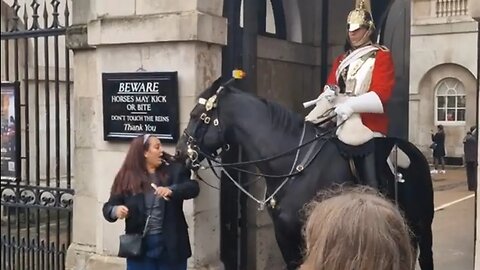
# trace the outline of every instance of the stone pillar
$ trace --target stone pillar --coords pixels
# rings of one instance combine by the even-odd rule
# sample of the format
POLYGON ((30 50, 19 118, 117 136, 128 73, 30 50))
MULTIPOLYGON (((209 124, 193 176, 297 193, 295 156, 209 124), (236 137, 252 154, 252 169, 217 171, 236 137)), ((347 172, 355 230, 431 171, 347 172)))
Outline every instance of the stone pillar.
MULTIPOLYGON (((108 198, 113 179, 125 156, 129 144, 105 142, 103 138, 102 91, 102 72, 171 71, 178 71, 180 126, 180 130, 184 130, 189 118, 189 113, 196 101, 196 96, 221 74, 221 50, 226 41, 226 19, 222 17, 222 0, 192 0, 188 1, 166 0, 104 0, 100 1, 86 0, 73 2, 73 24, 67 33, 67 43, 74 52, 75 157, 74 161, 75 175, 75 190, 73 220, 73 241, 67 253, 67 269, 125 269, 124 260, 116 257, 118 246, 118 236, 123 233, 123 220, 112 224, 104 220, 101 211, 102 205, 108 198)), ((202 185, 199 198, 185 202, 185 211, 192 245, 193 255, 188 264, 190 269, 221 269, 219 241, 219 194, 202 185)), ((166 150, 172 153, 175 145, 166 145, 166 150)))

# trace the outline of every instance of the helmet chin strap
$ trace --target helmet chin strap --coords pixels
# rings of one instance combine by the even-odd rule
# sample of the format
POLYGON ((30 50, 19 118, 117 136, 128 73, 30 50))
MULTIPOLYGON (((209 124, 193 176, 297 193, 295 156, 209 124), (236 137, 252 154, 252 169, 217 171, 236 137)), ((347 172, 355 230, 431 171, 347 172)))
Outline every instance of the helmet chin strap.
POLYGON ((356 49, 365 45, 368 43, 371 43, 370 36, 372 32, 372 31, 370 28, 369 30, 365 32, 364 36, 357 42, 352 42, 348 36, 348 40, 350 44, 353 48, 354 49, 356 49))

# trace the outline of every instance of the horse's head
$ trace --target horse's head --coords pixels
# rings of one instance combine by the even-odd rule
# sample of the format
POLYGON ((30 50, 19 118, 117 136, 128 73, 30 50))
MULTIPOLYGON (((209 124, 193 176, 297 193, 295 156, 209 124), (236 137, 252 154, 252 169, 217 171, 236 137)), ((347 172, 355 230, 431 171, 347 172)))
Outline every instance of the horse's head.
POLYGON ((179 141, 176 148, 177 158, 181 160, 185 160, 188 166, 192 169, 197 169, 200 163, 205 157, 212 158, 216 156, 216 151, 222 147, 228 147, 225 140, 225 130, 220 122, 219 116, 219 99, 227 90, 224 88, 225 84, 221 84, 221 79, 217 79, 212 85, 201 93, 197 103, 190 114, 190 120, 179 141))

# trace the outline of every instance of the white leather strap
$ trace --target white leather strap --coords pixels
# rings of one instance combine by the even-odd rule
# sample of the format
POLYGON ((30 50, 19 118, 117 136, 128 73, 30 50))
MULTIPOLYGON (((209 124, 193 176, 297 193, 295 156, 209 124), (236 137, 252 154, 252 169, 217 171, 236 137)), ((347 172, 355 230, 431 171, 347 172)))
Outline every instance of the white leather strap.
POLYGON ((370 45, 357 49, 348 55, 340 64, 336 71, 336 78, 337 82, 342 71, 352 63, 358 59, 371 52, 379 49, 378 47, 371 45, 370 45))

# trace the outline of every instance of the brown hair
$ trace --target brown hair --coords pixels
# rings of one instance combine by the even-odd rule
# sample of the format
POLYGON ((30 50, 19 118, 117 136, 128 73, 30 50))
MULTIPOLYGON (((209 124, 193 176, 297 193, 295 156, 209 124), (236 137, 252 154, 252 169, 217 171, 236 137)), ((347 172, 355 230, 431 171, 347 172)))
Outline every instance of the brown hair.
POLYGON ((413 270, 415 266, 415 259, 410 239, 410 231, 400 212, 393 204, 382 197, 375 191, 369 188, 364 187, 360 188, 352 188, 334 191, 323 195, 323 201, 314 201, 307 208, 309 216, 304 229, 306 244, 306 254, 304 263, 300 270, 330 270, 334 269, 351 270, 368 270, 372 269, 387 270, 413 270))
MULTIPOLYGON (((114 180, 111 190, 111 195, 126 194, 137 194, 142 192, 146 189, 151 187, 148 181, 144 152, 148 150, 150 146, 150 141, 143 136, 151 136, 149 135, 141 135, 132 140, 128 151, 124 161, 114 180)), ((166 173, 165 166, 161 165, 157 170, 157 174, 161 181, 166 181, 167 174, 166 173)), ((164 157, 170 158, 172 157, 164 152, 164 157)))

